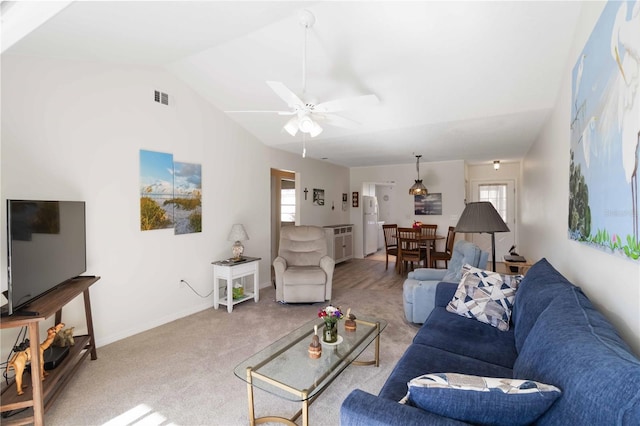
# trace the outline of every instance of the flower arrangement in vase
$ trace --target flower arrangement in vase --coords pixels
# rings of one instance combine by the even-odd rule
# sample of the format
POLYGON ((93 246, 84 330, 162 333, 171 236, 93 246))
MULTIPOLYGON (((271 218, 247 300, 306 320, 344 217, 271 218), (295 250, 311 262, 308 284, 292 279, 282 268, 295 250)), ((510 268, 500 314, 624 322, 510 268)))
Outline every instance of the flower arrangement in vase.
POLYGON ((322 318, 324 322, 323 341, 327 343, 336 343, 338 339, 338 335, 337 322, 345 317, 339 307, 337 308, 331 305, 328 306, 319 310, 318 317, 322 318))

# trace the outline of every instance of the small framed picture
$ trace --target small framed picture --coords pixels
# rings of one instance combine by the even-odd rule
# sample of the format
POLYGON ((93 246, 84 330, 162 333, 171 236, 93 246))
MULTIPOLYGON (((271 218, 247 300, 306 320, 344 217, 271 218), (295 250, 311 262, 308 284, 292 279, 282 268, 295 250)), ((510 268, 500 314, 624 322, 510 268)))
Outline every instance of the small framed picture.
POLYGON ((352 207, 358 207, 359 205, 359 193, 356 191, 352 193, 352 207))
POLYGON ((313 203, 314 205, 323 206, 324 204, 324 190, 322 189, 315 189, 314 187, 313 192, 313 203))
POLYGON ((343 193, 342 196, 342 200, 343 202, 347 202, 347 195, 348 197, 347 193, 343 193))

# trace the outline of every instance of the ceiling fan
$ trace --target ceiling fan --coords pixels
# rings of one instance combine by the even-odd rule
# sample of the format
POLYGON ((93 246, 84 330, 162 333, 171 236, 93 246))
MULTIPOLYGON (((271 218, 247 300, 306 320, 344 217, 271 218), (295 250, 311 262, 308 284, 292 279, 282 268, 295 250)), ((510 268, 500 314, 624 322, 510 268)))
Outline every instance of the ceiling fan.
POLYGON ((304 100, 306 88, 306 58, 307 36, 309 29, 315 24, 315 16, 309 10, 303 10, 300 14, 300 23, 304 28, 304 35, 302 75, 302 99, 280 81, 266 81, 267 85, 287 104, 289 110, 281 111, 224 111, 228 113, 274 113, 284 116, 292 116, 285 124, 283 129, 292 136, 296 135, 299 130, 304 135, 309 134, 312 138, 324 131, 320 123, 343 128, 356 128, 360 123, 334 114, 341 111, 352 110, 377 104, 380 100, 373 94, 324 102, 316 104, 308 100, 304 100))

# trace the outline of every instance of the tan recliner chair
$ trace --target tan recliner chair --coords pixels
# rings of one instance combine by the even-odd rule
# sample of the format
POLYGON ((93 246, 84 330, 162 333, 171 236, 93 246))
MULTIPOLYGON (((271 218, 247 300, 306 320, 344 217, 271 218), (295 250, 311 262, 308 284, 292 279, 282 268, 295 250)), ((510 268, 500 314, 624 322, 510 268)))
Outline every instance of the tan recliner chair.
POLYGON ((316 226, 289 226, 281 228, 278 256, 273 263, 275 271, 276 289, 276 300, 281 302, 296 303, 324 302, 331 299, 332 285, 332 279, 335 263, 333 259, 327 255, 327 243, 324 229, 316 226))

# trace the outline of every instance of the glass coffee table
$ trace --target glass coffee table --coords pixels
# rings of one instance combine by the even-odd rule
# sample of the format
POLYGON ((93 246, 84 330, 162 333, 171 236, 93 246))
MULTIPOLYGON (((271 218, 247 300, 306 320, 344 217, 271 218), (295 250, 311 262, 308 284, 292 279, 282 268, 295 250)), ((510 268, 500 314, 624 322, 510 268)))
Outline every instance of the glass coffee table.
POLYGON ((324 323, 321 318, 310 321, 236 366, 234 370, 235 375, 247 383, 249 416, 250 425, 271 422, 276 422, 292 425, 298 417, 302 416, 302 425, 308 425, 308 407, 333 381, 350 364, 379 366, 379 350, 380 334, 388 323, 382 319, 360 317, 356 321, 356 331, 345 331, 344 321, 339 321, 339 335, 338 344, 328 344, 321 342, 324 323), (253 388, 255 387, 287 400, 301 402, 302 408, 291 418, 272 416, 255 418, 253 388), (322 348, 321 358, 316 359, 310 358, 308 350, 314 331, 314 326, 317 326, 322 348), (355 359, 375 340, 375 354, 373 360, 361 361, 355 359))

